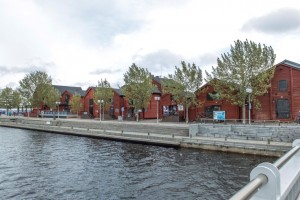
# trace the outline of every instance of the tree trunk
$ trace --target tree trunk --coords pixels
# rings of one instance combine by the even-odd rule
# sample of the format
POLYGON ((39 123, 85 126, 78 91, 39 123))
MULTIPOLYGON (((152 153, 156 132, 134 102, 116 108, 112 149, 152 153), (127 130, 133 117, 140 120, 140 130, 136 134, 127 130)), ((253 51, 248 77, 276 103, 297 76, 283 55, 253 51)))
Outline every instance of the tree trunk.
POLYGON ((242 107, 242 116, 243 124, 246 124, 246 109, 245 102, 246 104, 245 99, 242 107))
POLYGON ((139 120, 139 113, 137 108, 136 110, 135 108, 134 113, 136 117, 136 122, 140 121, 139 120))
POLYGON ((189 120, 189 115, 188 117, 189 114, 187 104, 186 106, 186 124, 188 124, 189 120))

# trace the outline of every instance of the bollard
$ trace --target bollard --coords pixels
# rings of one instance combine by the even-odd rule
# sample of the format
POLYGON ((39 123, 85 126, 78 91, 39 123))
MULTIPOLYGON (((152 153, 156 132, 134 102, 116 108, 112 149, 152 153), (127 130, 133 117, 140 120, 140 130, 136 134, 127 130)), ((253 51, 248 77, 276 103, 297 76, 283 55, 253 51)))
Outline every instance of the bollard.
POLYGON ((121 134, 123 134, 123 130, 121 130, 121 134))
POLYGON ((174 138, 174 134, 172 134, 172 138, 174 138))

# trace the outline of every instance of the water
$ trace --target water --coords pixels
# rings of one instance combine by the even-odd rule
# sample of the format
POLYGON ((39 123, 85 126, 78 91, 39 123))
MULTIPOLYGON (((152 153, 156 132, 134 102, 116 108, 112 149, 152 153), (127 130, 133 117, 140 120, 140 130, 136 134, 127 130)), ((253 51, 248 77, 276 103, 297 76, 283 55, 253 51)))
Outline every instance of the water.
POLYGON ((216 200, 229 198, 249 181, 249 173, 256 165, 262 162, 272 162, 277 158, 254 156, 188 149, 177 149, 118 142, 71 136, 7 128, 0 127, 0 199, 141 199, 145 200, 150 199, 203 199, 216 200))

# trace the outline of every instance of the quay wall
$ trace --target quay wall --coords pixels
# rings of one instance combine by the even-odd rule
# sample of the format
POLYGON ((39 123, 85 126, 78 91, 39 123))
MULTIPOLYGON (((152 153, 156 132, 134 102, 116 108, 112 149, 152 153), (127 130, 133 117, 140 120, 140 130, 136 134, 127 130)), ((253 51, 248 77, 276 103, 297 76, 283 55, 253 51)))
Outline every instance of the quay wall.
POLYGON ((179 148, 193 148, 218 151, 260 155, 269 156, 274 156, 279 157, 292 148, 290 143, 284 143, 265 141, 259 141, 247 138, 249 140, 243 139, 232 139, 225 137, 212 137, 208 136, 202 137, 200 133, 193 134, 192 130, 194 129, 198 131, 193 125, 179 124, 171 124, 139 123, 101 122, 89 121, 55 120, 44 120, 14 119, 6 119, 0 118, 0 126, 49 132, 54 133, 71 135, 105 139, 129 142, 155 145, 179 148))

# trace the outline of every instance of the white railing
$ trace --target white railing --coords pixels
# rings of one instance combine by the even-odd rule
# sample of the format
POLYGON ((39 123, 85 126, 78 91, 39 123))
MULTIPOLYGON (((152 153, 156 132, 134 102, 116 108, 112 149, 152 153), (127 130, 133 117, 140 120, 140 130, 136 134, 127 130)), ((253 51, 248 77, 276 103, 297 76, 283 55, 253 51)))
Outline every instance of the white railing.
POLYGON ((231 200, 245 200, 249 199, 254 200, 295 200, 299 196, 300 188, 300 139, 298 139, 293 142, 293 148, 274 163, 264 163, 260 164, 250 172, 250 183, 243 188, 232 197, 231 200))

